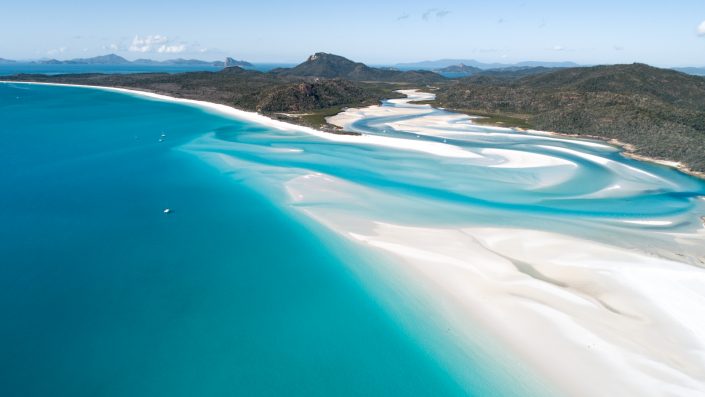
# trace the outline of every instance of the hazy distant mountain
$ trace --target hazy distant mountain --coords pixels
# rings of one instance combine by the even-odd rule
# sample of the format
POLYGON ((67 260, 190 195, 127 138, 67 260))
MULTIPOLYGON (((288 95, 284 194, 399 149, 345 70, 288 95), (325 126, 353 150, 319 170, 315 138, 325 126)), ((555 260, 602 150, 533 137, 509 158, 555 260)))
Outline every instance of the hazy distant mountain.
POLYGON ((55 59, 43 59, 39 60, 31 62, 31 63, 46 64, 62 64, 65 62, 55 59))
POLYGON ((180 65, 203 66, 226 67, 231 67, 235 66, 242 67, 252 67, 253 65, 249 62, 238 60, 229 57, 224 61, 206 61, 195 59, 185 59, 181 58, 158 61, 147 59, 138 59, 132 62, 133 64, 152 65, 180 65))
POLYGON ((304 63, 292 68, 278 68, 270 72, 281 76, 306 77, 333 78, 341 78, 356 81, 387 81, 406 82, 425 83, 444 80, 444 77, 429 71, 401 71, 369 67, 363 63, 355 62, 341 56, 324 53, 316 53, 308 58, 304 63))
POLYGON ((513 64, 495 63, 485 63, 474 60, 460 59, 443 59, 442 60, 415 62, 417 63, 402 63, 395 65, 397 67, 401 69, 413 69, 436 70, 460 64, 481 69, 496 69, 510 67, 575 67, 580 65, 572 62, 552 62, 530 61, 522 62, 513 64))
POLYGON ((6 64, 15 63, 16 61, 6 59, 2 58, 0 58, 0 64, 6 64))
POLYGON ((162 63, 159 61, 148 59, 139 58, 131 62, 134 64, 145 65, 158 65, 162 63))
POLYGON ((89 58, 80 58, 68 60, 63 61, 55 59, 45 59, 36 61, 33 63, 46 64, 88 64, 95 65, 99 64, 104 65, 115 65, 128 64, 131 62, 124 58, 114 54, 110 54, 106 55, 89 58))
POLYGON ((252 67, 254 66, 250 63, 246 61, 242 60, 236 60, 230 57, 227 57, 223 66, 227 68, 232 67, 239 67, 243 68, 252 67))
POLYGON ((474 74, 473 76, 482 76, 506 79, 513 79, 560 70, 565 68, 549 67, 539 67, 517 66, 507 67, 503 68, 482 70, 479 72, 474 74))
POLYGON ((174 65, 185 66, 183 65, 192 66, 205 66, 224 67, 226 62, 220 61, 206 61, 195 59, 188 59, 178 58, 176 59, 171 59, 160 61, 148 59, 138 59, 132 62, 132 64, 145 65, 174 65))
POLYGON ((482 69, 476 67, 470 66, 460 63, 460 64, 448 66, 446 67, 434 70, 434 72, 439 73, 443 75, 451 75, 459 77, 462 76, 470 76, 482 71, 482 69))
POLYGON ((453 65, 433 71, 449 78, 465 78, 473 76, 487 76, 496 78, 513 79, 531 75, 544 73, 556 70, 561 68, 538 67, 522 66, 514 66, 491 69, 482 69, 475 67, 462 64, 453 65))
POLYGON ((679 68, 675 68, 673 69, 687 74, 688 74, 700 76, 705 76, 705 67, 683 67, 679 68))
POLYGON ((177 65, 193 65, 214 66, 218 66, 222 67, 225 63, 222 61, 206 61, 194 59, 187 59, 180 58, 167 60, 161 62, 162 64, 177 65))
POLYGON ((538 67, 553 68, 568 68, 577 67, 582 66, 576 63, 567 61, 563 62, 553 62, 531 61, 520 62, 508 67, 515 67, 534 68, 538 67))
MULTIPOLYGON (((115 54, 106 55, 89 58, 81 58, 66 60, 46 59, 35 61, 33 63, 46 64, 74 64, 97 65, 125 65, 129 64, 142 65, 178 65, 182 66, 186 65, 199 66, 228 67, 232 66, 249 67, 253 67, 250 63, 229 58, 224 61, 206 61, 195 59, 186 59, 180 58, 161 61, 146 59, 138 59, 134 61, 130 61, 122 57, 115 54)), ((15 61, 3 60, 7 62, 13 62, 15 61)))
POLYGON ((106 65, 113 65, 128 64, 131 62, 126 59, 122 57, 115 54, 107 54, 109 55, 98 56, 90 58, 81 58, 64 61, 61 63, 68 64, 90 64, 97 65, 95 64, 106 65))

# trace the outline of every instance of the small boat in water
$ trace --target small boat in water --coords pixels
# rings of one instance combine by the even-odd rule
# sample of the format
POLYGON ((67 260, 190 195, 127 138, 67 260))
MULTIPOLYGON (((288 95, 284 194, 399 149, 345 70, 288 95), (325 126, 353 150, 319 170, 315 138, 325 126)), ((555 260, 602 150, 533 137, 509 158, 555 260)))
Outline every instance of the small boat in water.
POLYGON ((172 213, 172 210, 169 208, 165 208, 163 211, 164 214, 168 214, 172 213))

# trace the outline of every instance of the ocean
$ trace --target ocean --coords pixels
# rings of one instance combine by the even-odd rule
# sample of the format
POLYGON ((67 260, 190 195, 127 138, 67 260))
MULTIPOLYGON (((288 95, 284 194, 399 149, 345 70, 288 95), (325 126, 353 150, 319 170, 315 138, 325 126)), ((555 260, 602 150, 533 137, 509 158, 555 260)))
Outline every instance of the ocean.
MULTIPOLYGON (((396 395, 413 396, 507 395, 517 387, 493 372, 491 360, 466 359, 474 390, 459 380, 398 321, 397 314, 376 295, 368 270, 379 260, 289 213, 268 186, 256 190, 246 168, 222 169, 202 159, 212 148, 191 149, 204 139, 244 140, 276 134, 271 128, 210 113, 199 108, 93 89, 0 83, 0 168, 0 294, 0 394, 7 396, 137 396, 141 395, 354 396, 396 395)), ((279 145, 272 142, 239 153, 245 158, 279 145)), ((396 309, 413 313, 413 308, 398 304, 396 309)))
POLYGON ((0 83, 0 259, 0 311, 7 319, 0 324, 0 386, 3 395, 131 396, 135 395, 358 396, 513 396, 598 395, 603 392, 657 394, 665 390, 697 390, 702 368, 690 352, 702 348, 699 337, 662 338, 666 335, 698 335, 704 294, 702 216, 705 212, 705 182, 671 168, 625 158, 618 148, 603 143, 479 126, 463 116, 401 100, 386 101, 379 107, 347 110, 336 122, 365 136, 339 136, 267 122, 245 114, 228 115, 212 108, 92 88, 0 83))

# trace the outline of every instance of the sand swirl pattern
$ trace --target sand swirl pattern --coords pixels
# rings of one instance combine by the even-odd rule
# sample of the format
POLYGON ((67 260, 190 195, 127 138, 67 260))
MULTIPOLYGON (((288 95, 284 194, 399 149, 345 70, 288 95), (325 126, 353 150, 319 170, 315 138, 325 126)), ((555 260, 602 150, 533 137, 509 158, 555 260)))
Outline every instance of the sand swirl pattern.
MULTIPOLYGON (((408 98, 361 109, 349 109, 328 121, 362 136, 338 136, 296 127, 278 129, 221 130, 193 142, 186 147, 224 169, 246 169, 248 183, 288 202, 292 209, 359 245, 395 259, 397 266, 393 271, 415 279, 461 341, 460 348, 473 351, 477 335, 467 330, 480 326, 522 362, 537 370, 564 395, 699 395, 705 391, 705 324, 702 309, 705 305, 705 235, 700 217, 705 213, 705 183, 669 167, 632 160, 622 156, 618 148, 599 141, 569 139, 542 132, 522 132, 479 125, 470 117, 411 103, 433 96, 408 90, 408 98), (559 364, 571 356, 570 364, 559 364)), ((456 356, 440 354, 461 380, 466 374, 456 356)))
MULTIPOLYGON (((13 84, 3 84, 7 129, 4 161, 9 174, 0 180, 15 194, 1 196, 7 225, 4 249, 17 265, 4 268, 5 290, 21 296, 36 287, 35 279, 16 276, 62 259, 61 272, 36 272, 53 298, 38 302, 51 309, 60 296, 76 298, 52 313, 71 313, 73 320, 56 323, 64 331, 43 336, 48 347, 63 346, 50 356, 84 369, 82 358, 98 360, 91 350, 65 357, 63 345, 82 346, 83 340, 51 339, 94 324, 82 324, 84 304, 95 302, 112 305, 127 299, 130 313, 151 308, 143 302, 166 306, 169 319, 149 322, 159 337, 170 335, 178 350, 199 356, 200 349, 187 350, 193 341, 238 346, 227 355, 216 355, 226 367, 251 374, 240 380, 251 387, 287 388, 292 378, 318 384, 315 378, 298 376, 328 363, 315 360, 291 369, 291 363, 311 350, 346 358, 354 370, 385 371, 383 384, 333 385, 344 390, 378 391, 392 383, 422 396, 426 386, 444 395, 473 395, 698 396, 705 392, 705 228, 705 182, 668 167, 627 159, 617 148, 599 141, 568 139, 551 134, 481 126, 473 118, 410 102, 432 96, 408 90, 408 98, 362 109, 349 109, 328 121, 363 135, 336 135, 284 123, 226 106, 122 90, 13 84), (171 321, 187 321, 203 313, 180 288, 170 288, 174 276, 186 287, 201 280, 192 297, 214 297, 207 328, 162 328, 171 321), (274 355, 262 332, 290 341, 294 354, 287 359, 274 355), (377 318, 374 329, 386 331, 383 346, 408 346, 388 355, 374 338, 359 338, 377 318), (104 235, 124 232, 105 225, 121 224, 138 238, 122 248, 104 235), (129 278, 145 294, 135 295, 118 281, 151 268, 150 277, 129 278), (262 325, 244 330, 240 322, 227 323, 231 309, 262 325), (281 382, 257 378, 268 371, 261 366, 283 368, 281 382), (268 316, 251 308, 253 291, 268 307, 268 316), (57 231, 52 239, 37 239, 33 226, 57 231), (372 356, 386 363, 380 368, 357 365, 372 356), (253 342, 260 343, 251 355, 265 358, 238 360, 253 342), (406 371, 436 375, 412 383, 406 371), (296 297, 307 303, 304 314, 288 301, 296 297), (100 270, 113 277, 94 277, 95 265, 108 264, 100 270), (21 112, 44 115, 29 124, 21 112), (316 288, 304 287, 311 276, 320 281, 316 288), (311 323, 289 321, 309 313, 311 323), (40 261, 31 259, 46 252, 58 253, 40 261), (365 321, 351 321, 348 313, 359 313, 365 321), (106 299, 105 287, 122 299, 106 299), (17 156, 16 145, 34 156, 17 156), (50 192, 57 200, 36 202, 50 192), (86 286, 78 296, 73 283, 86 286), (237 261, 217 254, 227 250, 237 261), (190 343, 180 343, 185 329, 190 343), (199 258, 181 263, 183 255, 199 258), (81 215, 81 222, 65 223, 81 215)), ((156 375, 193 372, 192 360, 169 360, 139 371, 156 375)), ((103 316, 100 336, 128 341, 110 316, 103 316)), ((159 344, 125 344, 110 355, 129 357, 159 344)), ((41 351, 31 345, 16 356, 30 369, 41 351)), ((7 300, 18 313, 35 313, 22 305, 27 299, 7 300)), ((23 335, 11 321, 0 330, 11 336, 23 335)), ((220 384, 207 368, 197 375, 220 384)), ((168 383, 182 393, 180 378, 168 383)))

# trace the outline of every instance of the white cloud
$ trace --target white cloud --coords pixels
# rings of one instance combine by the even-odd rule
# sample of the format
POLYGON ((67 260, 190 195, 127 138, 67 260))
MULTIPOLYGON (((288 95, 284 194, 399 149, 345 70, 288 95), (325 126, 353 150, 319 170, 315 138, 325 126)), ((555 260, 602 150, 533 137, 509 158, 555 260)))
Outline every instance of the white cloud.
POLYGON ((557 45, 551 48, 553 49, 551 50, 556 51, 564 51, 566 50, 565 47, 564 47, 560 45, 557 45))
POLYGON ((186 45, 182 44, 177 44, 175 45, 161 45, 156 51, 159 53, 180 53, 185 51, 186 49, 186 45))
POLYGON ((697 34, 700 36, 705 36, 705 21, 703 21, 697 28, 697 34))
POLYGON ((116 51, 122 50, 123 48, 122 46, 114 43, 112 43, 108 45, 104 45, 102 48, 105 50, 116 51))
POLYGON ((59 47, 61 48, 52 49, 48 50, 47 53, 49 55, 54 55, 61 54, 65 53, 68 49, 67 47, 59 47))
POLYGON ((165 47, 169 40, 168 37, 160 35, 156 35, 140 36, 136 35, 133 39, 128 49, 131 52, 138 52, 142 53, 153 52, 157 51, 160 47, 165 47))
POLYGON ((107 50, 115 52, 127 51, 136 53, 173 54, 187 52, 196 52, 203 53, 211 51, 211 50, 195 42, 192 43, 181 40, 177 38, 173 39, 164 35, 135 35, 131 40, 128 38, 123 38, 118 41, 107 44, 102 46, 103 50, 107 50))

